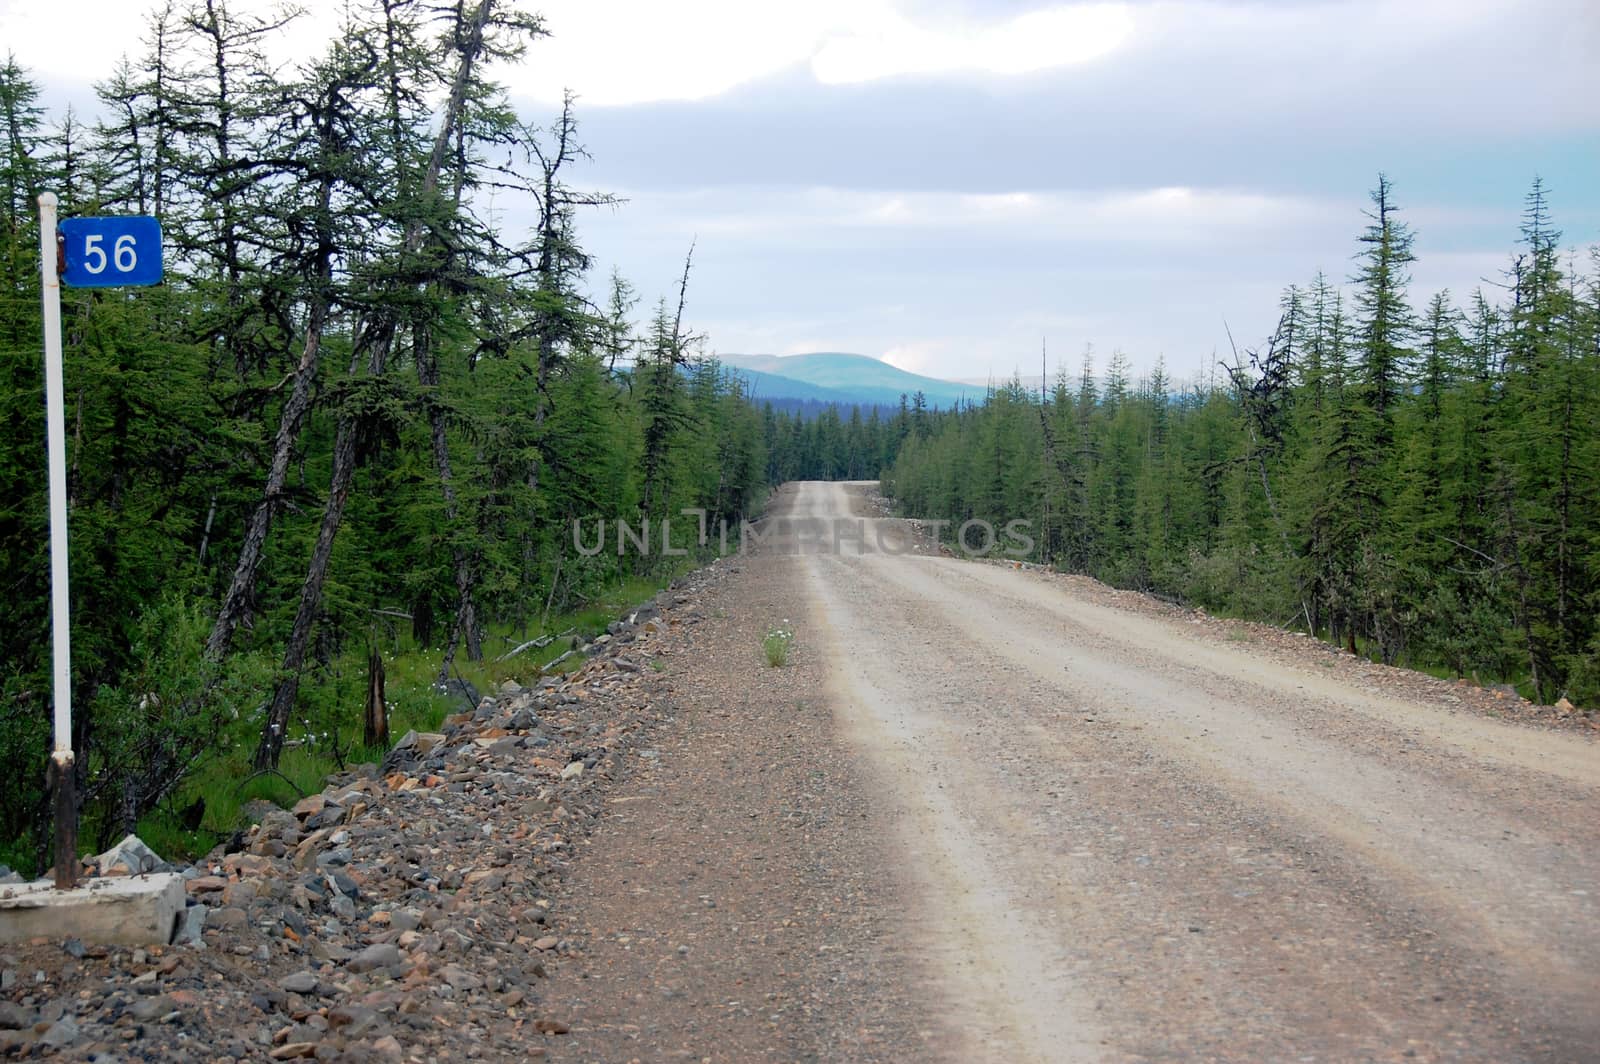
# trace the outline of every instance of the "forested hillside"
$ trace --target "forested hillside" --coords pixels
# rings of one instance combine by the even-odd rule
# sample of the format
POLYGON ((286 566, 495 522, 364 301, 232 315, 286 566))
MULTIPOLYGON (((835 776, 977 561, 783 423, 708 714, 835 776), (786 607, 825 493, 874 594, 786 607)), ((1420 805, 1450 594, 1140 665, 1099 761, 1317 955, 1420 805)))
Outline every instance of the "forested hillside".
POLYGON ((1600 702, 1600 252, 1566 253, 1540 183, 1527 196, 1520 237, 1502 279, 1460 305, 1446 293, 1414 306, 1406 291, 1414 244, 1387 181, 1379 181, 1348 286, 1324 275, 1285 290, 1277 333, 1262 348, 1227 356, 1219 384, 1175 392, 1162 367, 1136 382, 1120 354, 1098 375, 1088 354, 1075 381, 1062 374, 1046 395, 1013 384, 979 407, 921 417, 883 481, 905 512, 944 519, 1034 520, 1044 559, 1064 569, 1233 614, 1299 627, 1383 659, 1490 681, 1513 680, 1544 701, 1600 702))
MULTIPOLYGON (((597 302, 581 237, 582 212, 613 199, 570 184, 584 152, 572 103, 552 115, 517 114, 493 79, 494 66, 552 47, 539 20, 496 0, 447 7, 397 0, 353 4, 342 34, 322 55, 290 67, 269 68, 262 47, 278 26, 204 1, 155 11, 136 53, 98 88, 102 109, 92 118, 43 111, 38 85, 15 56, 1 66, 0 395, 0 566, 6 574, 0 621, 0 748, 9 771, 0 787, 0 856, 15 863, 43 855, 50 695, 47 526, 36 194, 58 193, 64 215, 155 214, 165 228, 166 282, 155 288, 64 290, 75 702, 85 846, 116 836, 157 805, 171 805, 186 772, 204 769, 235 781, 319 740, 341 758, 359 743, 370 653, 400 654, 421 684, 504 650, 553 615, 584 608, 626 579, 642 589, 670 575, 657 558, 577 555, 571 519, 660 517, 690 506, 735 521, 762 500, 770 470, 766 438, 781 434, 783 455, 805 449, 807 428, 752 407, 684 323, 685 289, 665 294, 641 330, 632 322, 636 296, 620 276, 597 302)), ((230 827, 195 805, 188 826, 230 827)), ((391 676, 390 701, 416 699, 391 676)))

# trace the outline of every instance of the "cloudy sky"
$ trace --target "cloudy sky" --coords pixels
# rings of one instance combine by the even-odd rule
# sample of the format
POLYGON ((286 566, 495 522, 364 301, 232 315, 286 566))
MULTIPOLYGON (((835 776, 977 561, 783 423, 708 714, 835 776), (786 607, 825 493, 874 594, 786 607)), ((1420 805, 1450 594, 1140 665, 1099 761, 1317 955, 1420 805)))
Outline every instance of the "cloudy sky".
MULTIPOLYGON (((584 137, 594 157, 581 182, 628 198, 625 207, 591 216, 583 231, 605 274, 615 265, 651 299, 672 289, 690 240, 698 241, 689 303, 692 323, 718 352, 856 351, 941 377, 1037 373, 1040 338, 1074 370, 1088 342, 1104 357, 1119 348, 1142 370, 1160 355, 1180 377, 1203 373, 1227 343, 1224 322, 1247 344, 1270 330, 1278 291, 1323 269, 1337 280, 1349 276, 1367 191, 1384 169, 1418 237, 1416 301, 1442 286, 1462 295, 1503 275, 1527 185, 1542 174, 1568 245, 1600 241, 1600 0, 1163 0, 1081 3, 1022 0, 553 0, 540 6, 552 33, 519 68, 498 72, 529 115, 547 114, 565 87, 579 94, 584 137)), ((46 83, 50 102, 93 100, 87 88, 140 33, 141 2, 0 0, 0 40, 46 83)), ((279 43, 285 56, 325 33, 331 15, 314 15, 279 43)))

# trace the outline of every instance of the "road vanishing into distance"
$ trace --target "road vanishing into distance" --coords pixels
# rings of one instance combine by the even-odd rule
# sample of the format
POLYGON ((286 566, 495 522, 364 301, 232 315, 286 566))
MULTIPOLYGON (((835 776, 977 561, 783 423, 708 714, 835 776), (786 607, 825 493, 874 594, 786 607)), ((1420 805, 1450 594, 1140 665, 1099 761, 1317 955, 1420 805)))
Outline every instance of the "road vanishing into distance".
POLYGON ((1074 582, 1001 565, 880 549, 871 518, 863 550, 852 533, 864 496, 841 483, 804 483, 783 499, 775 519, 793 523, 805 588, 822 636, 839 728, 870 765, 880 799, 893 810, 911 930, 965 1028, 967 1059, 1058 1061, 1112 1059, 1391 1060, 1600 1060, 1600 749, 1587 737, 1501 722, 1442 702, 1335 675, 1308 639, 1303 662, 1253 651, 1247 637, 1222 641, 1180 621, 1074 592, 1074 582))
POLYGON ((942 555, 905 522, 881 517, 867 485, 800 482, 776 492, 757 548, 701 571, 684 594, 704 617, 656 664, 667 715, 576 860, 559 909, 574 913, 573 950, 547 1006, 573 1029, 560 1060, 881 1061, 1600 1062, 1600 742, 1584 727, 1513 719, 1489 691, 1371 664, 1299 635, 1206 617, 1078 577, 942 555), (796 632, 787 667, 769 669, 759 656, 763 634, 780 622, 796 632))

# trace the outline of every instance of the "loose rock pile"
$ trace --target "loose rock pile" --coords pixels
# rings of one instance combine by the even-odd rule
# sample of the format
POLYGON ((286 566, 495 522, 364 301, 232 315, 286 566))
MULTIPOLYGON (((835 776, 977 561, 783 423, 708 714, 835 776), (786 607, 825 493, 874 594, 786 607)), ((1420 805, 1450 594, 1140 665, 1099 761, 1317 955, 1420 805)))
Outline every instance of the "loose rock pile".
POLYGON ((682 645, 700 616, 694 593, 721 576, 715 564, 663 593, 587 648, 592 656, 579 671, 525 689, 512 685, 446 721, 440 733, 407 733, 383 761, 339 776, 290 810, 270 810, 249 831, 185 872, 190 903, 172 946, 129 950, 67 940, 0 949, 0 1056, 107 1061, 226 1061, 237 1060, 442 1061, 537 1057, 567 1026, 540 1009, 539 983, 568 946, 549 898, 575 841, 597 823, 607 783, 622 772, 640 730, 668 712, 654 664, 682 645))

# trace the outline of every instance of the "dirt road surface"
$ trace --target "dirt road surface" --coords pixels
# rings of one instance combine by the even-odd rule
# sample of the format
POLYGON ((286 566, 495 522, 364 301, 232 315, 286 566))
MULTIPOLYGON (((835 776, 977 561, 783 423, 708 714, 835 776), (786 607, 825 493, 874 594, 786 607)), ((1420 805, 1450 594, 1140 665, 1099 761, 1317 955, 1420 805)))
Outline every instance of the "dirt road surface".
POLYGON ((1302 652, 1137 605, 1081 580, 905 549, 902 523, 876 521, 856 487, 807 482, 781 491, 760 550, 724 565, 699 646, 669 663, 677 712, 618 795, 567 885, 584 926, 551 996, 573 1019, 563 1059, 1135 1061, 1600 1061, 1600 749, 1590 735, 1500 721, 1466 705, 1454 686, 1363 664, 1308 641, 1302 652), (798 634, 790 666, 768 670, 759 659, 761 634, 786 619, 798 634))

